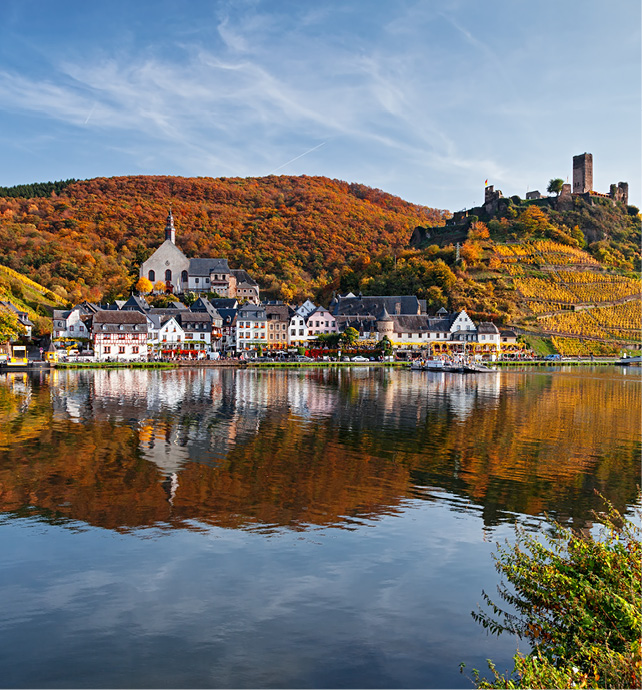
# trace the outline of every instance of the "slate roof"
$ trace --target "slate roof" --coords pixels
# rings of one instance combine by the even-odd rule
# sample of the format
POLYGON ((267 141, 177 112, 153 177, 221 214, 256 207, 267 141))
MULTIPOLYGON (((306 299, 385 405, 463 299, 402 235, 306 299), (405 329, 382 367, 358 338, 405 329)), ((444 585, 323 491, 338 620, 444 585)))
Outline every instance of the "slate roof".
POLYGON ((28 317, 27 312, 18 309, 9 301, 0 301, 0 305, 11 311, 17 315, 19 321, 22 325, 29 326, 34 326, 33 321, 32 323, 28 317))
POLYGON ((348 297, 338 296, 333 302, 331 306, 331 311, 335 316, 344 315, 369 315, 375 317, 381 314, 384 308, 392 315, 397 315, 397 307, 399 307, 399 314, 412 314, 416 315, 421 313, 421 305, 416 296, 370 296, 348 297))
POLYGON ((289 321, 291 314, 291 309, 288 305, 284 304, 266 304, 265 308, 267 320, 289 321))
POLYGON ((481 334, 495 334, 495 335, 499 334, 499 330, 497 329, 496 325, 491 322, 480 322, 477 327, 477 332, 481 334))
POLYGON ((144 313, 136 311, 128 311, 100 310, 93 315, 93 325, 100 324, 147 324, 147 319, 144 313))
POLYGON ((237 298, 211 298, 210 302, 217 310, 224 309, 237 309, 238 303, 237 298))
POLYGON ((193 258, 189 260, 189 267, 188 272, 190 276, 209 277, 211 272, 218 273, 230 273, 230 270, 227 259, 221 258, 193 258))
POLYGON ((252 286, 258 286, 258 283, 243 269, 232 269, 231 272, 234 276, 239 284, 242 283, 246 283, 252 286))
POLYGON ((178 320, 182 327, 186 328, 194 326, 205 326, 210 329, 212 323, 212 319, 208 313, 204 312, 188 312, 186 313, 182 313, 178 316, 178 320))
POLYGON ((236 318, 238 310, 235 308, 220 308, 216 311, 218 311, 223 321, 223 326, 231 326, 234 322, 236 318))
POLYGON ((238 319, 262 320, 266 319, 266 311, 265 307, 251 304, 247 302, 247 304, 238 309, 237 316, 238 319))
POLYGON ((122 305, 121 310, 137 310, 143 312, 147 311, 150 307, 146 300, 142 297, 137 295, 132 294, 128 300, 122 305))
POLYGON ((103 333, 124 332, 147 332, 147 316, 139 311, 101 310, 91 317, 92 325, 92 330, 103 333))

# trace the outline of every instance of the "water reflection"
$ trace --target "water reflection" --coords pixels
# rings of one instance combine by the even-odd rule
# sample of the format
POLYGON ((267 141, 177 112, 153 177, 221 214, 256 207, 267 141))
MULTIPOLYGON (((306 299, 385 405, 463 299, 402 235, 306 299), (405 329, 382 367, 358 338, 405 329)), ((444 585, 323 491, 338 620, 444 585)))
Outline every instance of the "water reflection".
POLYGON ((640 377, 614 369, 543 372, 512 371, 478 377, 374 368, 353 369, 255 370, 220 369, 55 371, 33 375, 9 374, 0 378, 0 511, 22 514, 28 505, 52 519, 62 517, 119 530, 151 525, 193 528, 197 522, 237 528, 306 528, 313 524, 350 528, 353 523, 401 511, 410 500, 441 501, 447 493, 454 511, 480 511, 488 527, 522 514, 537 516, 545 511, 583 525, 599 505, 593 490, 598 489, 622 509, 634 501, 639 477, 640 377))

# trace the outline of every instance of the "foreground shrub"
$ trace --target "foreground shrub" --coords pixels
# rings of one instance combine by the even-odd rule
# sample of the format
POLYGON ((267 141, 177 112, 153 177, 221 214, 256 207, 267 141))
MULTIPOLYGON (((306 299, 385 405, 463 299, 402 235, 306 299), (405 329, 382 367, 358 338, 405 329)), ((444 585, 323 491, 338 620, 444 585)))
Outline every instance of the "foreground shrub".
POLYGON ((492 680, 482 680, 478 671, 473 672, 479 688, 638 688, 642 686, 641 651, 642 616, 641 609, 642 590, 640 526, 621 516, 610 504, 608 514, 598 516, 603 525, 597 537, 582 535, 555 523, 551 536, 530 535, 518 529, 516 544, 497 547, 496 567, 503 580, 498 589, 500 596, 515 612, 503 610, 484 591, 483 598, 491 612, 473 612, 473 617, 492 633, 512 632, 531 643, 533 649, 529 655, 516 654, 513 673, 507 677, 500 674, 490 661, 492 680))

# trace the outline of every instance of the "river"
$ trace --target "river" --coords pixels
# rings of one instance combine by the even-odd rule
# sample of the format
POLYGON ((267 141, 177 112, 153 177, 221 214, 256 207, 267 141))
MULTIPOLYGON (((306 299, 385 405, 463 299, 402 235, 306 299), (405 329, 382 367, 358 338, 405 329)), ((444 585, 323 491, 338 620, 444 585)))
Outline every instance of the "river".
POLYGON ((95 370, 0 375, 0 685, 15 688, 347 688, 470 687, 469 672, 460 676, 459 663, 482 670, 490 656, 501 670, 509 668, 518 640, 489 636, 469 615, 481 601, 481 589, 494 593, 498 581, 492 558, 496 542, 512 537, 516 523, 530 530, 547 530, 546 516, 585 530, 593 526, 593 511, 603 508, 597 490, 624 512, 638 504, 641 402, 640 369, 557 366, 470 376, 379 368, 95 370))

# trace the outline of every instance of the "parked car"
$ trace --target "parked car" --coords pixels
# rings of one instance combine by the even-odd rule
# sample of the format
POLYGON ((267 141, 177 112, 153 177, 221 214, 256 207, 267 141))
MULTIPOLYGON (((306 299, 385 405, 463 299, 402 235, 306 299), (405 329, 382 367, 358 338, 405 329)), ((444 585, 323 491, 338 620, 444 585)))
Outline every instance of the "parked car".
POLYGON ((354 362, 369 362, 369 359, 365 357, 361 356, 356 356, 352 358, 353 363, 354 362))
POLYGON ((545 357, 544 359, 549 361, 552 360, 559 360, 561 359, 561 355, 559 354, 550 354, 546 356, 545 357))

